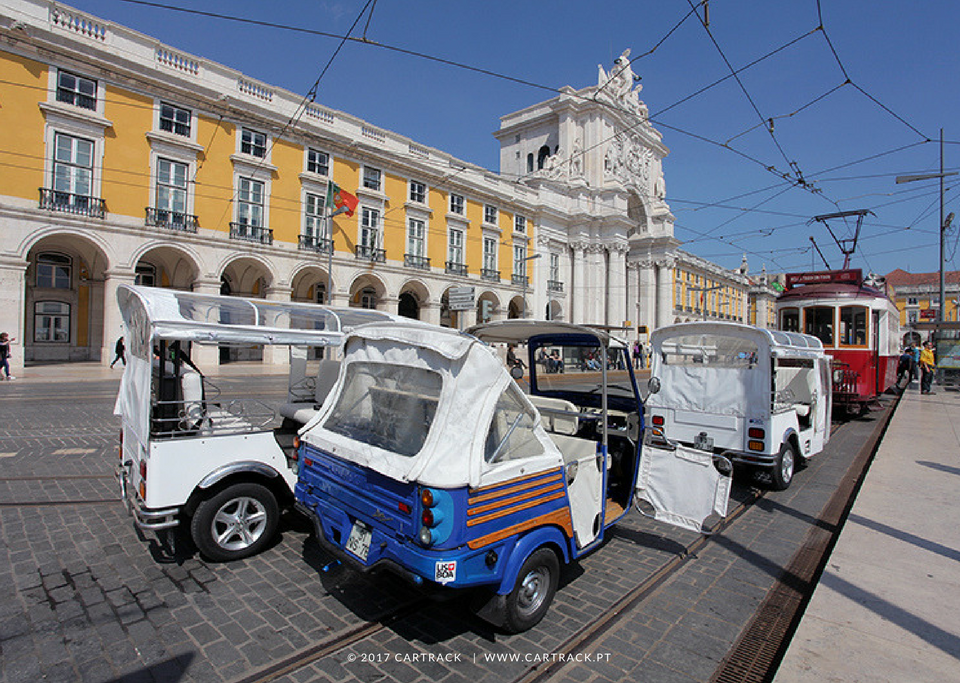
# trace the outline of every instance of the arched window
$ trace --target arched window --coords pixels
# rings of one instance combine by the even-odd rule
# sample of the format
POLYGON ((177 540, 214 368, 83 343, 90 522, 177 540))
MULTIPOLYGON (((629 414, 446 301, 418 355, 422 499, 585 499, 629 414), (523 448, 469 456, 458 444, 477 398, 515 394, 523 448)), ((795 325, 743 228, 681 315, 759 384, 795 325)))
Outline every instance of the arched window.
POLYGON ((539 149, 537 159, 537 170, 543 169, 546 162, 550 155, 550 150, 549 146, 544 145, 539 149))
POLYGON ((57 253, 42 253, 37 256, 36 273, 36 287, 40 288, 63 289, 70 289, 72 278, 72 259, 65 255, 57 253))
POLYGON ((70 315, 71 307, 67 303, 51 301, 39 301, 35 303, 34 326, 34 341, 38 343, 64 343, 70 341, 70 315))
POLYGON ((419 319, 419 311, 420 307, 416 296, 409 292, 404 292, 399 296, 398 313, 401 316, 413 319, 419 319))
POLYGON ((533 153, 528 153, 527 158, 527 172, 532 173, 534 169, 534 158, 533 153))

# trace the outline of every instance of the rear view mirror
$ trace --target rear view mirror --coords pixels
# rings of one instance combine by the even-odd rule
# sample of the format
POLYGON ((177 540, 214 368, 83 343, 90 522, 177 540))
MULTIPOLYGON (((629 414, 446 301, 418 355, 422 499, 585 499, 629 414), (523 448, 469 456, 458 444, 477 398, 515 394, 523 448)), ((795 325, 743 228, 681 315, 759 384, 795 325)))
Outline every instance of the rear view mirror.
POLYGON ((655 394, 659 392, 661 388, 661 383, 658 377, 651 377, 648 381, 647 387, 650 394, 655 394))
POLYGON ((522 378, 524 373, 523 368, 517 365, 518 366, 513 366, 510 370, 510 374, 514 379, 518 380, 522 378))

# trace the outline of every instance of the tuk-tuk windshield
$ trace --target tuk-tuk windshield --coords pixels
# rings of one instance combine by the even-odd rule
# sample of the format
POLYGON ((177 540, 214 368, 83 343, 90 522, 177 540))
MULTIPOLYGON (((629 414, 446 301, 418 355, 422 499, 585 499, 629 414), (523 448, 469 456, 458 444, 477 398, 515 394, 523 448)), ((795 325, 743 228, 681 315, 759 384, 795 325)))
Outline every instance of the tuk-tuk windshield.
POLYGON ((439 373, 422 368, 375 362, 356 361, 347 364, 343 388, 324 426, 328 430, 354 440, 408 457, 416 455, 423 447, 434 419, 442 387, 442 379, 439 373))
POLYGON ((660 346, 662 365, 688 366, 692 365, 722 368, 752 368, 758 361, 758 347, 755 342, 740 337, 710 334, 697 334, 674 337, 666 340, 660 346))

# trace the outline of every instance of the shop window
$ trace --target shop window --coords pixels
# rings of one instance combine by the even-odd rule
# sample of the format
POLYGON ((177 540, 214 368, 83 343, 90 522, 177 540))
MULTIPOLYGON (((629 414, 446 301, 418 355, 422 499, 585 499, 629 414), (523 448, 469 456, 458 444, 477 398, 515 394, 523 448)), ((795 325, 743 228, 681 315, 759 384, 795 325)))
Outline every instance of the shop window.
POLYGON ((70 305, 62 302, 42 301, 35 303, 34 328, 34 341, 38 343, 64 343, 70 341, 70 317, 71 309, 70 305))

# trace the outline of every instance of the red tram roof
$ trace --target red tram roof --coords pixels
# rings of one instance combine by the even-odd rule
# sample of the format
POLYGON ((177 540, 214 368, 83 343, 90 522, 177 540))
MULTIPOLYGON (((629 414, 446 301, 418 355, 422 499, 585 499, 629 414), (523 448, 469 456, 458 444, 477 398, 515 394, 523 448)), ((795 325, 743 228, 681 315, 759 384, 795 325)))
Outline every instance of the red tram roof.
POLYGON ((786 290, 778 297, 778 301, 787 301, 801 299, 834 298, 889 298, 884 290, 864 283, 861 269, 838 270, 794 273, 786 274, 786 290))

